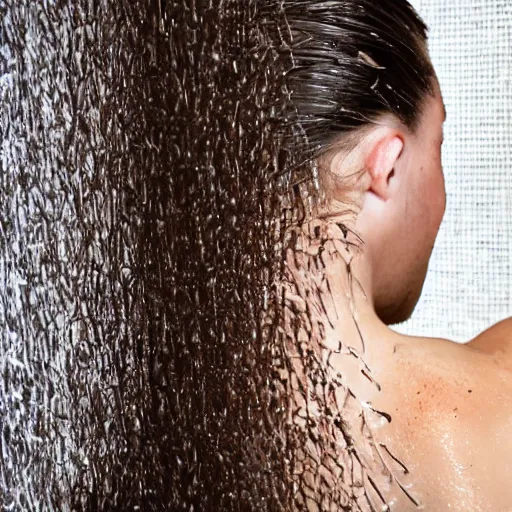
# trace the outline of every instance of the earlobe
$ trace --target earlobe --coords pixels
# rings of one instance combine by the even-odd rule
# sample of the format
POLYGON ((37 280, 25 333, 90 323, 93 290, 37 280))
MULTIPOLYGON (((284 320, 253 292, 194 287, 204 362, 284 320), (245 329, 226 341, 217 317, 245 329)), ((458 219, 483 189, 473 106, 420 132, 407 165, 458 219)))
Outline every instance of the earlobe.
POLYGON ((371 182, 368 190, 371 191, 381 199, 387 201, 390 195, 390 182, 395 173, 395 167, 404 147, 404 142, 401 136, 395 132, 393 135, 389 135, 379 140, 373 147, 366 162, 366 167, 371 176, 371 182))

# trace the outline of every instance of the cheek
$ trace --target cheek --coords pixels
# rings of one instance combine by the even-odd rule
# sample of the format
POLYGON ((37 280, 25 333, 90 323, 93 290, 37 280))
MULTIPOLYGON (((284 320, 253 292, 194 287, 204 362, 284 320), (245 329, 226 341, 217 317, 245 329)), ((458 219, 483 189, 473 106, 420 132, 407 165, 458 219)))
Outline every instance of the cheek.
POLYGON ((423 171, 423 182, 419 191, 423 208, 422 217, 432 231, 436 234, 442 221, 446 207, 446 199, 445 182, 442 168, 440 152, 437 150, 434 154, 431 160, 431 165, 423 171))
POLYGON ((442 221, 446 207, 446 198, 445 181, 440 160, 433 173, 429 196, 429 200, 431 207, 432 220, 437 231, 442 221))
POLYGON ((427 264, 444 215, 446 200, 444 181, 441 169, 425 168, 421 169, 422 179, 417 182, 414 188, 415 193, 409 196, 406 218, 406 227, 403 238, 404 250, 410 261, 411 268, 416 268, 414 272, 418 274, 422 273, 427 264))

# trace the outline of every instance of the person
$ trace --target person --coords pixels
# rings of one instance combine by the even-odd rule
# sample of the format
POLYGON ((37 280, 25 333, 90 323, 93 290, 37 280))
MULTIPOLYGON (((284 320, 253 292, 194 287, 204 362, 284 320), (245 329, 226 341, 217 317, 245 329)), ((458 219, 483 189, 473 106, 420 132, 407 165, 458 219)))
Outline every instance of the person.
MULTIPOLYGON (((291 42, 287 50, 294 64, 287 78, 295 119, 302 129, 319 183, 319 193, 306 221, 293 223, 296 245, 286 251, 288 305, 324 318, 321 331, 324 347, 343 347, 329 352, 330 362, 361 405, 378 413, 383 422, 373 421, 371 445, 390 455, 399 476, 395 490, 383 484, 378 491, 384 510, 442 510, 501 511, 512 510, 512 493, 508 488, 512 451, 512 359, 512 318, 495 325, 464 346, 445 339, 410 336, 397 333, 388 326, 409 319, 420 297, 434 243, 445 211, 446 196, 441 157, 446 111, 439 82, 428 54, 427 27, 407 0, 383 0, 321 1, 282 3, 291 42), (312 257, 321 262, 321 279, 312 278, 312 257), (322 300, 317 308, 311 292, 315 285, 322 300)), ((354 497, 351 510, 367 510, 354 497)), ((374 475, 364 486, 377 488, 374 475)), ((328 510, 320 506, 311 506, 310 510, 328 510)))

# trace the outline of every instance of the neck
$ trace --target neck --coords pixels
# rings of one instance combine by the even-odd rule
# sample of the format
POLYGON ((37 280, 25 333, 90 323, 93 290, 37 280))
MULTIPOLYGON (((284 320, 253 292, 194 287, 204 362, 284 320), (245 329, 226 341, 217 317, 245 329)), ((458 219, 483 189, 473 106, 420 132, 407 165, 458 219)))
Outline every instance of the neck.
MULTIPOLYGON (((357 468, 344 474, 343 482, 349 492, 362 486, 362 474, 367 475, 378 487, 388 489, 390 495, 401 492, 389 479, 390 472, 375 442, 374 431, 391 421, 388 413, 381 410, 378 400, 381 389, 379 381, 393 348, 393 333, 378 317, 373 307, 370 274, 360 251, 352 245, 344 230, 332 224, 324 223, 320 230, 309 227, 301 228, 294 238, 295 246, 287 250, 284 280, 284 324, 280 330, 284 342, 277 361, 288 412, 288 429, 301 440, 299 466, 313 468, 313 476, 319 465, 328 469, 333 461, 340 461, 346 467, 357 468)), ((310 485, 313 490, 319 482, 312 477, 310 485)), ((331 489, 340 484, 338 480, 330 484, 331 489)))
POLYGON ((351 232, 346 232, 334 224, 327 223, 324 232, 318 237, 303 236, 299 241, 300 252, 290 251, 288 255, 288 267, 293 273, 297 292, 309 305, 310 310, 315 316, 317 321, 323 325, 323 339, 321 351, 329 351, 329 361, 345 379, 347 386, 364 401, 369 400, 380 387, 376 376, 383 368, 393 350, 398 335, 384 324, 376 314, 373 304, 371 272, 355 235, 351 232))
POLYGON ((333 307, 336 311, 335 321, 330 321, 331 327, 328 333, 331 346, 334 339, 339 341, 344 346, 336 360, 337 367, 347 375, 347 383, 362 400, 370 400, 374 393, 380 389, 377 375, 382 371, 394 349, 397 334, 381 321, 374 309, 371 284, 368 272, 365 272, 364 260, 360 255, 352 261, 350 268, 341 265, 333 264, 331 268, 326 270, 330 277, 333 307))

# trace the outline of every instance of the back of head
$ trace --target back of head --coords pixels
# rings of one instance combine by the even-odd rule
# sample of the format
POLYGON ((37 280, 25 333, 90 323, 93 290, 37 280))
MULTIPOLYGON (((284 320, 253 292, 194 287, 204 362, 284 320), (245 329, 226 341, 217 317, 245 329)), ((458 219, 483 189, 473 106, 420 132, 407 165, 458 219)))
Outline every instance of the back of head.
MULTIPOLYGON (((427 27, 407 0, 389 0, 376 2, 372 0, 336 1, 317 0, 307 1, 283 0, 280 20, 276 24, 280 41, 276 45, 287 69, 287 85, 290 99, 286 122, 295 126, 287 145, 287 163, 294 167, 301 167, 308 162, 306 176, 300 175, 299 181, 308 181, 308 171, 316 172, 315 159, 320 156, 326 156, 337 150, 349 151, 359 144, 363 134, 370 130, 384 115, 392 116, 413 132, 417 129, 426 93, 434 94, 433 86, 435 73, 427 53, 427 27)), ((309 175, 314 180, 316 176, 309 175)))

